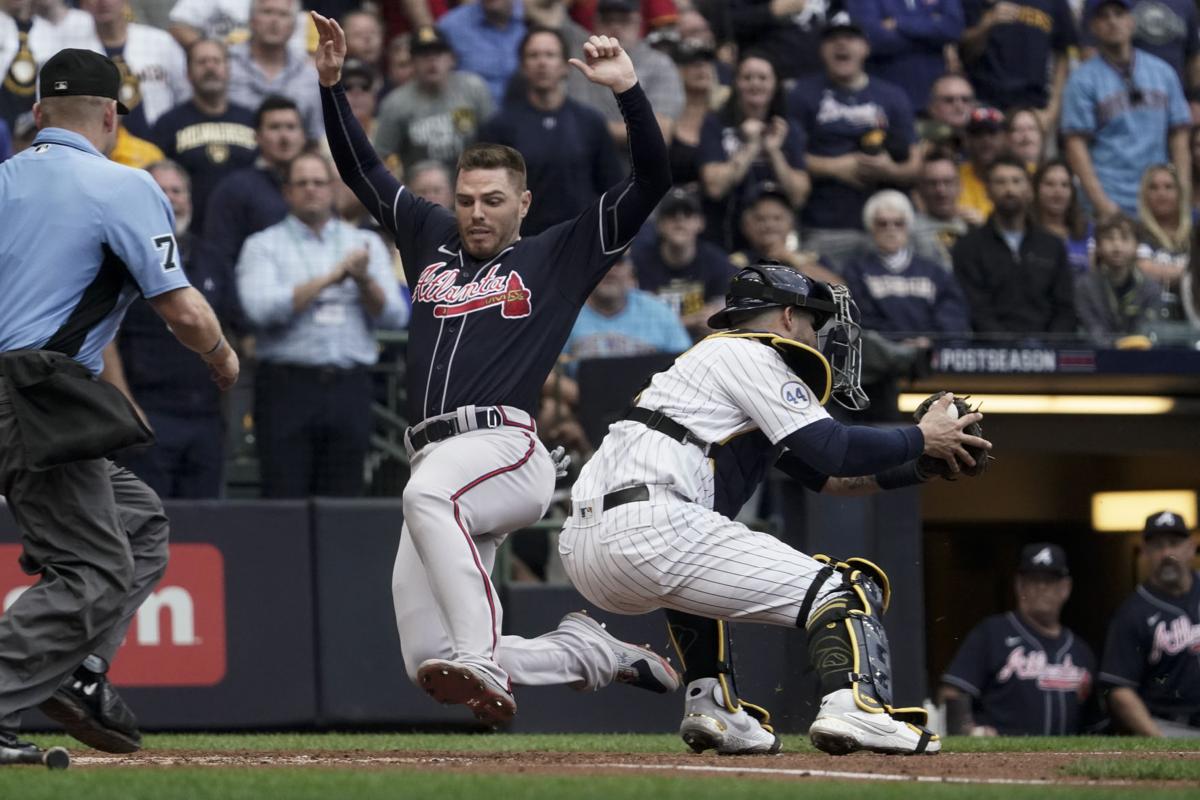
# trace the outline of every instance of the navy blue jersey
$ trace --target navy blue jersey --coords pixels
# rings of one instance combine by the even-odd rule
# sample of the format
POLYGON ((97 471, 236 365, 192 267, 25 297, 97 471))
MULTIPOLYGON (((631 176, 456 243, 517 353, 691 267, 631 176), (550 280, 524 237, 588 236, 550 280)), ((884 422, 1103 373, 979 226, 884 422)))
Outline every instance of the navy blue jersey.
MULTIPOLYGON (((764 181, 780 181, 764 150, 751 165, 742 180, 730 189, 724 197, 715 200, 705 196, 704 204, 707 221, 705 236, 728 250, 743 246, 744 240, 740 231, 740 216, 756 188, 764 181)), ((704 166, 711 163, 726 163, 745 146, 739 129, 718 114, 710 113, 702 124, 699 147, 699 164, 702 176, 704 166)), ((781 149, 789 165, 794 169, 805 169, 805 131, 793 121, 788 121, 788 129, 781 149)))
POLYGON ((604 118, 596 110, 568 98, 557 110, 545 111, 535 108, 523 96, 508 103, 482 127, 479 140, 507 145, 521 152, 526 162, 528 187, 532 194, 532 203, 521 229, 524 236, 539 233, 553 225, 573 218, 594 202, 597 197, 621 179, 623 171, 604 118))
MULTIPOLYGON (((1074 19, 1067 0, 1015 0, 1020 10, 1016 22, 994 26, 989 33, 985 49, 974 61, 964 58, 967 74, 981 102, 1002 109, 1009 109, 1019 106, 1045 107, 1049 101, 1047 75, 1052 52, 1064 58, 1069 48, 1078 44, 1078 35, 1074 19)), ((962 0, 966 28, 976 27, 984 14, 999 0, 962 0)))
POLYGON ((1102 684, 1134 688, 1150 712, 1159 717, 1177 718, 1182 715, 1200 715, 1200 573, 1194 573, 1191 591, 1183 597, 1173 597, 1142 585, 1119 607, 1109 627, 1100 674, 1102 684))
POLYGON ((343 180, 395 239, 412 293, 411 341, 407 351, 408 417, 411 424, 465 405, 510 405, 535 415, 542 385, 558 357, 587 296, 628 245, 671 184, 666 147, 649 102, 639 84, 617 97, 629 134, 633 173, 592 202, 581 214, 542 233, 520 239, 487 260, 477 261, 463 250, 453 213, 416 197, 390 176, 352 114, 341 84, 321 90, 329 145, 343 180))
POLYGON ((1013 611, 986 618, 969 633, 940 680, 972 697, 975 723, 994 727, 1000 735, 1062 735, 1080 733, 1085 702, 1091 694, 1096 660, 1090 647, 1066 627, 1054 640, 1038 634, 1013 611))
POLYGON ((862 328, 885 334, 908 333, 968 333, 970 329, 969 313, 966 299, 954 275, 931 261, 913 255, 903 267, 891 268, 877 254, 873 253, 845 263, 841 272, 859 308, 862 328))
POLYGON ((207 201, 216 185, 231 171, 253 165, 257 151, 253 111, 230 103, 224 113, 217 115, 205 114, 190 100, 164 113, 155 123, 151 139, 168 158, 180 164, 190 176, 193 211, 192 229, 202 231, 207 201))
POLYGON ((639 287, 655 294, 672 306, 678 315, 685 316, 701 310, 705 304, 726 294, 731 278, 736 272, 724 251, 709 242, 697 241, 695 254, 690 263, 677 267, 670 266, 663 259, 659 251, 659 239, 656 233, 645 239, 640 238, 631 249, 631 257, 634 264, 639 287))
MULTIPOLYGON (((861 89, 853 90, 835 86, 823 74, 798 81, 788 96, 789 112, 805 131, 807 154, 814 156, 834 157, 856 152, 869 152, 882 138, 882 147, 897 163, 906 161, 916 136, 913 112, 907 96, 900 88, 877 78, 871 78, 861 89)), ((802 213, 802 221, 806 226, 818 228, 861 228, 862 210, 867 198, 880 187, 868 187, 861 190, 836 180, 814 177, 811 193, 802 213)))

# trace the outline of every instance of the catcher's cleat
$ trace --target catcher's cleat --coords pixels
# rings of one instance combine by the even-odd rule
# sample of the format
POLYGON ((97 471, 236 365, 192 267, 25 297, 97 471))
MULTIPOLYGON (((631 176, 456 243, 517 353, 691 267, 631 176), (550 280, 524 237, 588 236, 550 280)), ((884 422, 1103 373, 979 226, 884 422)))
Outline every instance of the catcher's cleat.
POLYGON ((0 766, 13 765, 43 765, 50 769, 66 769, 70 763, 69 753, 62 747, 43 749, 29 742, 21 740, 13 733, 0 731, 0 766))
POLYGON ((680 737, 696 753, 713 750, 722 755, 758 755, 779 753, 782 743, 778 736, 768 731, 740 705, 735 713, 727 709, 719 681, 715 678, 701 678, 688 684, 684 718, 680 726, 680 737))
POLYGON ((424 661, 419 667, 417 675, 419 685, 435 700, 441 703, 466 705, 478 719, 488 724, 497 725, 509 722, 516 714, 517 708, 511 692, 490 675, 475 667, 459 662, 436 659, 424 661))
MULTIPOLYGON (((607 631, 603 624, 593 619, 584 612, 570 612, 563 617, 559 627, 573 630, 586 638, 600 640, 613 654, 617 661, 616 681, 657 693, 668 693, 677 690, 681 684, 680 676, 667 660, 653 651, 649 646, 639 646, 619 640, 607 631)), ((592 688, 584 685, 577 685, 573 687, 583 691, 592 688)))
POLYGON ((103 752, 125 754, 140 751, 142 739, 135 716, 107 679, 105 672, 97 672, 81 666, 61 684, 54 694, 40 705, 39 709, 51 719, 63 725, 67 733, 84 744, 103 752))
POLYGON ((831 755, 843 755, 861 750, 889 754, 914 755, 939 753, 941 748, 940 737, 923 727, 899 720, 885 712, 871 712, 860 709, 855 702, 851 689, 842 689, 824 696, 818 715, 808 731, 811 741, 816 748, 831 755))

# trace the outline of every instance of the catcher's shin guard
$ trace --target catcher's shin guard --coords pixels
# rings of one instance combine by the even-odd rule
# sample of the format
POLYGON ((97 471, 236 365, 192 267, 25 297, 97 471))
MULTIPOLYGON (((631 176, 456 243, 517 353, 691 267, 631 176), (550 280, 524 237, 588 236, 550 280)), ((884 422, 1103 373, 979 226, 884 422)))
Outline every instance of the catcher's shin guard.
POLYGON ((720 684, 725 707, 733 714, 740 708, 756 719, 765 730, 773 732, 770 714, 767 710, 742 699, 738 694, 732 658, 732 640, 729 626, 726 622, 667 609, 666 613, 670 638, 683 671, 683 678, 685 685, 704 678, 716 678, 720 684))
POLYGON ((843 562, 834 562, 826 556, 814 556, 826 565, 808 591, 798 623, 806 627, 810 660, 821 681, 823 696, 844 688, 851 688, 856 706, 863 711, 889 714, 898 720, 925 726, 928 712, 921 708, 895 708, 892 704, 892 673, 888 640, 880 618, 890 603, 890 584, 882 569, 866 559, 853 558, 843 562), (808 614, 818 590, 836 572, 842 575, 841 591, 808 614))

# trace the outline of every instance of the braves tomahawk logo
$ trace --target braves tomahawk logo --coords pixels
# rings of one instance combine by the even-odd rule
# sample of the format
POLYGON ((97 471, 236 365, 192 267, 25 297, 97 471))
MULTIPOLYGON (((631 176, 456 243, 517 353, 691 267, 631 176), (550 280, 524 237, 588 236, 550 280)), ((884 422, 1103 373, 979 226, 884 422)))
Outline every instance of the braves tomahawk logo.
POLYGON ((502 317, 510 319, 528 317, 531 312, 532 292, 525 285, 518 271, 514 270, 506 275, 498 275, 501 264, 494 265, 481 277, 462 285, 458 285, 459 269, 443 270, 447 262, 436 262, 423 270, 413 291, 413 303, 432 303, 434 318, 456 317, 499 306, 502 317))

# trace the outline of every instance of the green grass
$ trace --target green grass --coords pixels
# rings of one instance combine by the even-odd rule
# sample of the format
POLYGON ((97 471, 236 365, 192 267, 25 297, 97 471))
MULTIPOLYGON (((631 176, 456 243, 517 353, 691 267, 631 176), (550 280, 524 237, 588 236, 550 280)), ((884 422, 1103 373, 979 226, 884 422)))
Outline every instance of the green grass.
MULTIPOLYGON (((276 800, 380 800, 396 798, 435 798, 439 800, 519 799, 524 800, 618 800, 622 798, 653 798, 657 800, 794 800, 799 797, 833 800, 906 800, 918 796, 923 800, 1111 800, 1130 796, 1128 789, 1107 789, 1091 787, 1031 787, 889 784, 831 783, 810 779, 784 781, 646 776, 545 777, 530 775, 486 775, 403 771, 341 771, 310 769, 151 769, 132 774, 124 770, 69 771, 53 774, 33 767, 0 771, 0 796, 30 800, 46 798, 85 798, 91 800, 259 800, 266 797, 276 800)), ((1187 794, 1178 790, 1138 790, 1137 797, 1182 800, 1187 794)))
POLYGON ((1068 775, 1098 780, 1126 780, 1185 781, 1200 782, 1200 760, 1132 759, 1110 760, 1090 759, 1078 761, 1063 768, 1063 772, 1068 775))
POLYGON ((1162 752, 1200 751, 1200 739, 1159 739, 1136 737, 1081 736, 1077 737, 950 737, 944 743, 944 752, 999 753, 1042 752, 1162 752))

